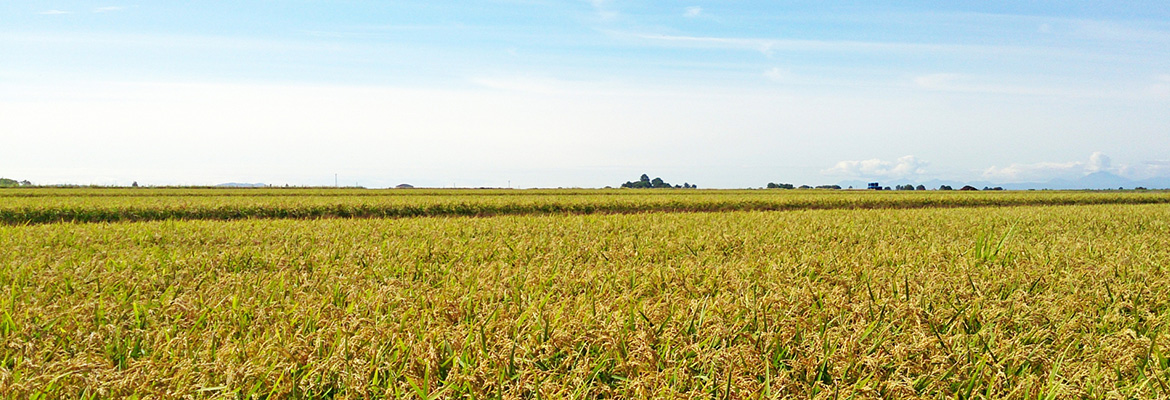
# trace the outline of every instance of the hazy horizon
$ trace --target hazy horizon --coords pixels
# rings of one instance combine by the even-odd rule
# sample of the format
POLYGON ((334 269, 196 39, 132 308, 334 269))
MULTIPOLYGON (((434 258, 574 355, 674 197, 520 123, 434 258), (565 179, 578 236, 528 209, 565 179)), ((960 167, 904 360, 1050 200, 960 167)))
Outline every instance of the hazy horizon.
POLYGON ((642 2, 605 1, 359 2, 100 2, 67 0, 4 3, 0 12, 0 136, 8 150, 0 159, 0 176, 46 184, 212 185, 229 182, 332 186, 336 173, 340 184, 383 188, 401 183, 437 187, 612 187, 646 174, 706 188, 759 187, 767 183, 830 184, 848 180, 1038 182, 1108 172, 1132 180, 1170 177, 1170 8, 1159 2, 912 3, 893 6, 866 3, 642 2))

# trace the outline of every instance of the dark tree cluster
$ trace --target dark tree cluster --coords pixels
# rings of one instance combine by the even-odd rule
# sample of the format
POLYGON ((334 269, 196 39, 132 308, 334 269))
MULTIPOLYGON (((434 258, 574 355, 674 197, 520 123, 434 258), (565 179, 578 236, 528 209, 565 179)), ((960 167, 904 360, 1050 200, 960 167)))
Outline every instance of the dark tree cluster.
POLYGON ((682 184, 684 185, 672 185, 664 181, 659 177, 657 177, 652 180, 645 174, 643 174, 638 181, 627 182, 621 185, 622 188, 671 188, 692 189, 696 189, 698 186, 687 183, 682 184))
POLYGON ((27 180, 17 181, 12 179, 4 178, 0 178, 0 187, 13 187, 28 186, 32 186, 32 183, 27 180))
MULTIPOLYGON (((792 184, 786 183, 776 183, 770 182, 765 186, 769 189, 814 189, 813 186, 806 185, 802 185, 797 187, 792 184)), ((815 187, 815 189, 832 189, 837 190, 841 189, 841 185, 820 185, 815 187)))

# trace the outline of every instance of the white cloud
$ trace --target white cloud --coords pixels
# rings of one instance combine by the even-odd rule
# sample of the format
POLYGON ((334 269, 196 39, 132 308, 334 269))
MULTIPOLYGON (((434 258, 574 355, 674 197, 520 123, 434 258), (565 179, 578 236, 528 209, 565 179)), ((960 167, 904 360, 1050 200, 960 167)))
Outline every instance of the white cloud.
POLYGON ((102 13, 120 11, 124 9, 123 7, 117 6, 104 6, 102 7, 98 7, 93 9, 94 14, 95 13, 102 13))
POLYGON ((1086 165, 1086 171, 1090 173, 1104 171, 1109 171, 1111 166, 1111 158, 1100 152, 1095 152, 1090 155, 1089 161, 1086 165))
POLYGON ((906 178, 915 176, 925 173, 925 167, 928 163, 918 159, 912 155, 908 155, 899 158, 895 161, 887 161, 878 159, 841 161, 831 168, 821 172, 826 175, 873 178, 906 178))
POLYGON ((1125 172, 1129 167, 1123 166, 1114 169, 1110 157, 1100 152, 1093 152, 1087 161, 1053 162, 1042 162, 1026 164, 1012 164, 1006 167, 999 167, 993 166, 984 171, 982 175, 984 179, 993 180, 999 182, 1013 182, 1046 181, 1053 179, 1075 179, 1091 173, 1102 172, 1131 175, 1125 172))
POLYGON ((1117 168, 1118 173, 1128 178, 1137 180, 1153 178, 1161 178, 1170 177, 1170 160, 1157 160, 1153 161, 1147 161, 1134 165, 1122 165, 1117 168))
POLYGON ((1084 162, 1040 162, 1028 164, 1012 164, 1006 167, 999 167, 993 166, 984 171, 982 178, 991 180, 1006 182, 1043 181, 1058 178, 1075 178, 1084 175, 1084 162))
POLYGON ((62 10, 52 9, 53 10, 49 10, 43 11, 37 14, 44 15, 61 15, 70 14, 70 12, 62 10))
POLYGON ((691 18, 700 16, 702 13, 702 8, 697 6, 686 7, 684 14, 685 17, 691 18))

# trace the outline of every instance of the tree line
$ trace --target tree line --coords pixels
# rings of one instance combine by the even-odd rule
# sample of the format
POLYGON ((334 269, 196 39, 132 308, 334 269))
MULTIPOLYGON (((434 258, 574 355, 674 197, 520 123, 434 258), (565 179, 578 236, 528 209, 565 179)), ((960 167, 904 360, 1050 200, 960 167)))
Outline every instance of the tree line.
POLYGON ((621 185, 622 188, 655 188, 653 189, 663 188, 697 189, 697 186, 685 182, 683 185, 672 185, 666 182, 661 177, 656 177, 651 180, 647 174, 642 174, 638 181, 630 181, 626 182, 621 185))
POLYGON ((15 187, 28 186, 32 186, 31 182, 27 180, 18 181, 13 179, 4 178, 0 178, 0 187, 15 187))

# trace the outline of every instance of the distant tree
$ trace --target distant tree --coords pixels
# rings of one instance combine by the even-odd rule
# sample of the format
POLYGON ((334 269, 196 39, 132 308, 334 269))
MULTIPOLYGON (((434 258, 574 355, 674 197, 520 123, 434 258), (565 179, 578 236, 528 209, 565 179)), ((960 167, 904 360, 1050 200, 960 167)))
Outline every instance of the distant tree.
POLYGON ((621 185, 622 188, 695 188, 697 187, 688 183, 684 186, 672 185, 666 182, 659 177, 657 177, 651 180, 648 175, 643 174, 638 181, 627 182, 621 185))
POLYGON ((969 185, 966 185, 959 189, 961 191, 977 191, 978 189, 974 187, 969 185))
POLYGON ((920 184, 915 189, 915 190, 924 191, 926 190, 926 188, 925 186, 920 184))
POLYGON ((640 180, 631 182, 627 182, 621 185, 621 187, 626 188, 650 188, 650 183, 648 179, 646 180, 640 180))
POLYGON ((799 189, 812 189, 812 187, 808 185, 803 185, 799 186, 799 189))
POLYGON ((838 190, 842 188, 838 185, 820 185, 815 188, 820 189, 829 189, 838 190))
POLYGON ((904 184, 906 185, 896 185, 896 190, 914 190, 914 186, 909 184, 904 184))
POLYGON ((1144 187, 1138 186, 1139 187, 1135 187, 1134 190, 1139 191, 1143 191, 1148 190, 1148 189, 1144 187))
POLYGON ((951 186, 947 185, 941 185, 938 189, 938 190, 943 191, 949 191, 954 190, 951 186))
POLYGON ((139 187, 138 183, 135 181, 134 181, 131 186, 135 188, 139 187))

